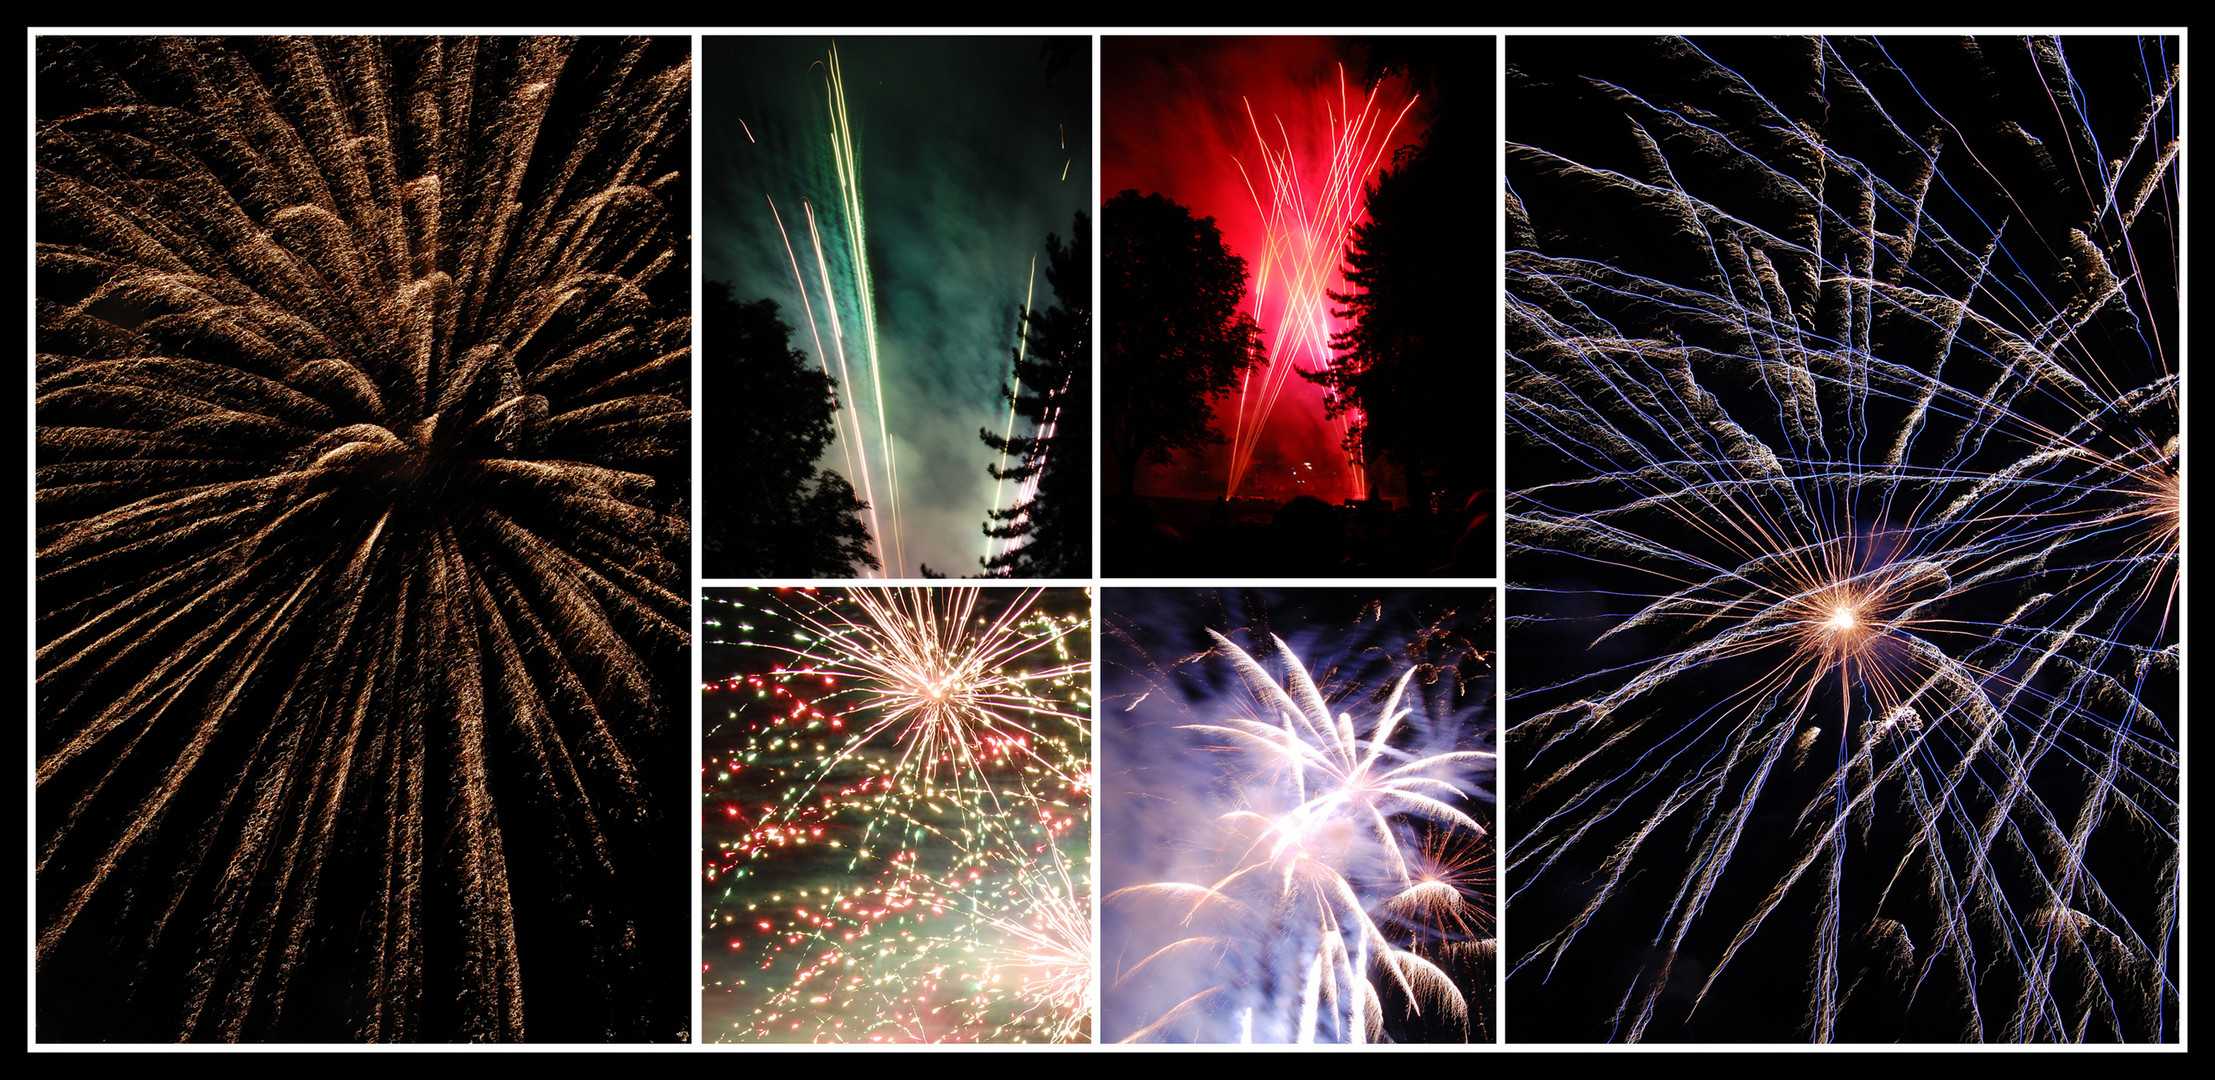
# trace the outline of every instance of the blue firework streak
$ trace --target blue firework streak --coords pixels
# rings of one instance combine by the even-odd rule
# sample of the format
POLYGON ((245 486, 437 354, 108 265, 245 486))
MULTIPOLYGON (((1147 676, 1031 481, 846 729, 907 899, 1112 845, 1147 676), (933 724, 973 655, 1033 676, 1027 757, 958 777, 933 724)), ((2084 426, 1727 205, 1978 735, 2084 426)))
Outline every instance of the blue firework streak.
POLYGON ((1297 1042, 1450 1041, 1488 1037, 1491 934, 1489 656, 1490 596, 1479 592, 1384 598, 1315 590, 1256 603, 1253 620, 1235 620, 1200 596, 1121 591, 1111 595, 1113 660, 1106 687, 1111 736, 1104 748, 1103 838, 1109 851, 1103 913, 1103 1035, 1119 1041, 1297 1042), (1329 627, 1297 630, 1304 618, 1329 627))
POLYGON ((1509 810, 1510 904, 1522 942, 1511 976, 1562 1038, 2152 1040, 2174 1037, 2178 789, 2175 713, 2180 496, 2174 39, 2089 39, 1518 42, 1510 140, 1509 421, 1522 444, 1509 503, 1516 692, 1509 739, 1519 778, 1509 810))

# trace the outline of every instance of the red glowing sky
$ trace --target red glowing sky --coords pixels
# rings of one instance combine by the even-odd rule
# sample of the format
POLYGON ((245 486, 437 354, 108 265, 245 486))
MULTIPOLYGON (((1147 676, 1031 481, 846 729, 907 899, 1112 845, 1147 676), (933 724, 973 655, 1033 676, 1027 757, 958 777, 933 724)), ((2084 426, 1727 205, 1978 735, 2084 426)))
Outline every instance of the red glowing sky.
MULTIPOLYGON (((1289 144, 1304 185, 1319 181, 1328 164, 1332 119, 1340 119, 1342 68, 1346 103, 1358 114, 1364 95, 1364 50, 1356 43, 1327 38, 1265 37, 1257 38, 1107 38, 1102 47, 1102 195, 1108 198, 1125 189, 1162 193, 1200 216, 1212 216, 1232 251, 1248 260, 1249 286, 1267 233, 1254 195, 1270 196, 1253 122, 1278 154, 1289 144)), ((1337 435, 1323 428, 1320 388, 1294 378, 1286 383, 1256 459, 1338 460, 1337 435)), ((1392 147, 1416 142, 1429 120, 1420 101, 1404 116, 1383 153, 1383 164, 1390 164, 1392 147)), ((1377 89, 1376 100, 1387 115, 1380 133, 1411 95, 1401 81, 1393 78, 1377 89)), ((1273 311, 1264 311, 1264 337, 1274 342, 1273 311)), ((1220 470, 1223 453, 1211 455, 1211 469, 1220 470)))

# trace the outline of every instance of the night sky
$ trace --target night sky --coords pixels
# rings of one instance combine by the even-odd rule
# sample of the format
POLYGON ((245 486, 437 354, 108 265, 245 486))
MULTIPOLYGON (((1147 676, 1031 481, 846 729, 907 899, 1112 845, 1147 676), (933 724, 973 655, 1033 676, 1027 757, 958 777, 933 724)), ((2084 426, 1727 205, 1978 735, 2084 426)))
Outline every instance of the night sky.
MULTIPOLYGON (((906 558, 885 568, 892 576, 917 577, 920 563, 954 576, 975 572, 986 543, 980 529, 994 493, 979 428, 1002 430, 1007 415, 1001 397, 1032 262, 1049 233, 1068 235, 1074 214, 1091 206, 1090 60, 1084 47, 1049 81, 1040 37, 844 38, 837 41, 858 161, 889 431, 896 450, 906 558)), ((776 200, 810 281, 819 320, 824 318, 801 202, 813 201, 827 244, 839 201, 829 153, 825 66, 831 38, 707 38, 702 81, 703 276, 733 283, 738 298, 776 300, 799 348, 815 351, 790 260, 764 195, 776 200)), ((846 473, 842 449, 834 444, 824 465, 846 473)), ((892 500, 880 489, 875 500, 880 515, 889 514, 892 500)), ((1037 304, 1053 302, 1041 276, 1037 304)), ((860 332, 850 317, 849 341, 860 332)))

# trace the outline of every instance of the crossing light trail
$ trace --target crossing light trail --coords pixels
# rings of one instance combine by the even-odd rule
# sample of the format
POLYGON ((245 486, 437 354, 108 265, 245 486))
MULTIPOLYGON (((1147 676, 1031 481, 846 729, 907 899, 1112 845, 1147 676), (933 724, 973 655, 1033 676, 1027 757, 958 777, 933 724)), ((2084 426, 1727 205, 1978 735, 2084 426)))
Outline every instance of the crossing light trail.
MULTIPOLYGON (((1234 159, 1263 226, 1262 250, 1253 256, 1251 295, 1255 320, 1269 332, 1268 362, 1243 378, 1233 422, 1227 495, 1236 495, 1285 386, 1301 371, 1321 371, 1334 364, 1332 337, 1343 329, 1331 308, 1331 293, 1347 291, 1342 271, 1346 243, 1366 212, 1364 185, 1394 145, 1393 136, 1416 100, 1412 97, 1395 112, 1379 106, 1380 87, 1372 87, 1356 104, 1350 97, 1342 64, 1336 104, 1321 102, 1324 154, 1303 162, 1281 117, 1275 119, 1276 143, 1265 136, 1249 100, 1244 105, 1259 161, 1255 171, 1234 159)), ((1347 460, 1348 497, 1365 498, 1368 489, 1363 461, 1347 460)), ((1350 420, 1342 413, 1331 421, 1341 441, 1350 420)))

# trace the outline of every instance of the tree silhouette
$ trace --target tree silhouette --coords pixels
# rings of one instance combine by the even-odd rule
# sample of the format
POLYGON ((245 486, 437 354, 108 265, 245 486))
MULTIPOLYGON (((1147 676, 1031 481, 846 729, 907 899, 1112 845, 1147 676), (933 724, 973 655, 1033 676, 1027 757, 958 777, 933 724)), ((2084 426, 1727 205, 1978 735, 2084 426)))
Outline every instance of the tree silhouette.
POLYGON ((1212 217, 1195 220, 1187 209, 1157 193, 1142 197, 1128 189, 1107 202, 1102 213, 1105 250, 1102 302, 1107 319, 1105 393, 1106 447, 1116 457, 1121 493, 1131 494, 1140 458, 1166 464, 1175 451, 1197 449, 1226 441, 1211 425, 1212 403, 1235 387, 1241 374, 1262 360, 1259 326, 1239 308, 1245 289, 1245 261, 1227 250, 1212 217))
POLYGON ((1390 459, 1403 469, 1411 502, 1420 506, 1439 494, 1441 505, 1457 509, 1492 484, 1494 400, 1486 323, 1467 317, 1472 303, 1490 289, 1489 210, 1468 194, 1467 179, 1489 167, 1489 79, 1463 62, 1465 47, 1443 42, 1391 39, 1371 43, 1372 77, 1399 71, 1420 87, 1436 117, 1419 147, 1404 148, 1367 191, 1368 219, 1356 227, 1346 255, 1347 294, 1333 294, 1350 326, 1331 340, 1340 354, 1331 368, 1303 376, 1334 391, 1325 406, 1330 415, 1352 414, 1344 446, 1367 460, 1390 459), (1466 120, 1471 114, 1485 119, 1482 132, 1466 120))
POLYGON ((1020 484, 1038 478, 1033 497, 988 512, 987 536, 1024 542, 983 563, 988 577, 1090 577, 1091 477, 1089 450, 1092 445, 1090 341, 1091 313, 1090 231, 1086 214, 1075 214, 1070 242, 1049 233, 1047 278, 1058 303, 1027 316, 1027 347, 1015 364, 1016 385, 1007 391, 1016 413, 1030 423, 1031 435, 1003 437, 987 429, 979 431, 983 443, 1018 463, 1011 467, 986 466, 994 478, 1020 484))
POLYGON ((708 281, 702 310, 701 402, 708 421, 702 427, 704 574, 709 577, 853 577, 856 567, 878 568, 867 529, 857 515, 866 508, 844 476, 815 464, 835 433, 836 381, 809 367, 806 355, 790 346, 791 328, 781 321, 774 301, 738 302, 728 284, 708 281))

